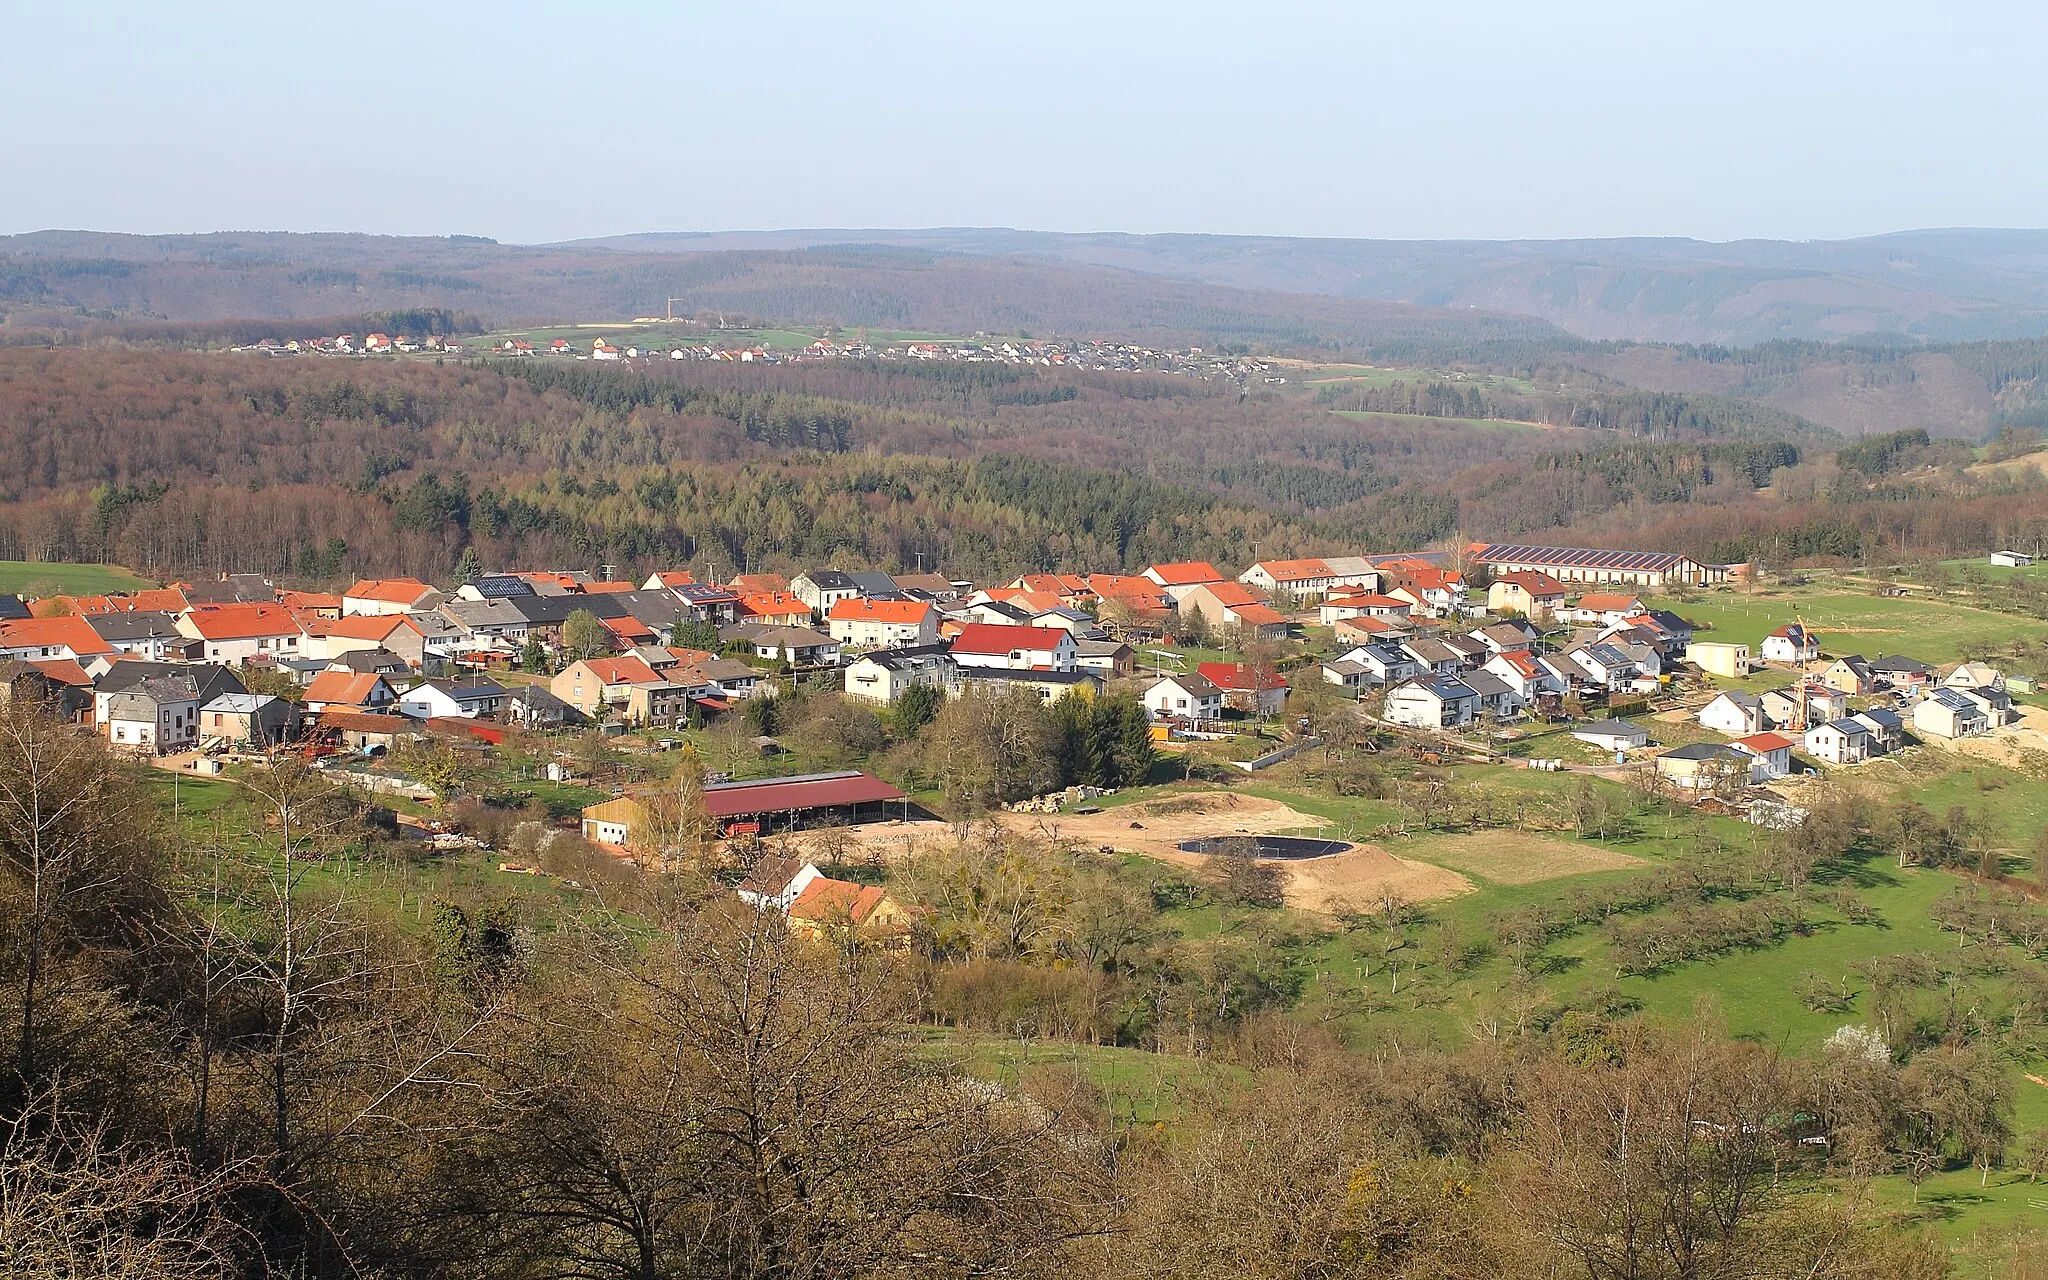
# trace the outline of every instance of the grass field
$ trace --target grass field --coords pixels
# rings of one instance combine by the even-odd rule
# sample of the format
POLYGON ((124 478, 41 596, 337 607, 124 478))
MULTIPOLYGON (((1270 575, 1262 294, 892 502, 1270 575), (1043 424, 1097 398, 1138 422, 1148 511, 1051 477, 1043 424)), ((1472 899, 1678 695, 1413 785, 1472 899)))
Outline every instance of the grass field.
POLYGON ((1528 380, 1506 375, 1478 375, 1418 367, 1385 367, 1354 364, 1321 364, 1298 370, 1303 385, 1316 389, 1352 387, 1374 389, 1390 386, 1397 382, 1412 385, 1442 381, 1451 381, 1483 390, 1528 394, 1535 388, 1528 380))
POLYGON ((1431 423, 1482 428, 1494 428, 1524 431, 1551 430, 1555 429, 1532 423, 1507 420, 1458 418, 1416 414, 1371 411, 1331 410, 1338 416, 1359 420, 1388 419, 1410 422, 1431 423))
POLYGON ((49 594, 94 595, 139 589, 159 585, 119 567, 99 564, 80 564, 20 561, 0 561, 0 593, 34 596, 49 594))
POLYGON ((2039 622, 1946 601, 1917 598, 1889 598, 1817 584, 1809 589, 1760 591, 1753 595, 1717 593, 1670 607, 1702 628, 1699 639, 1756 644, 1778 627, 1800 620, 1819 635, 1823 650, 1831 654, 1861 653, 1866 656, 1901 653, 1935 663, 1956 661, 1967 645, 1999 646, 2016 639, 2035 639, 2043 633, 2039 622))

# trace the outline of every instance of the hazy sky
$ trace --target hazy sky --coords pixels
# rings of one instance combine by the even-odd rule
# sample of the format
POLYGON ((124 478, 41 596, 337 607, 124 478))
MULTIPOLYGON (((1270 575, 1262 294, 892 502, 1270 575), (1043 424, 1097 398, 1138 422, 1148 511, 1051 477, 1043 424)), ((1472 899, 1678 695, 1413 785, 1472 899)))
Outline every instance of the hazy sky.
POLYGON ((1412 238, 1617 235, 1835 238, 1917 226, 2048 226, 2048 167, 2040 163, 2048 83, 2040 68, 2048 6, 2033 4, 1585 4, 972 3, 404 5, 33 4, 12 0, 0 28, 0 233, 55 227, 147 232, 264 229, 483 234, 518 242, 650 230, 987 225, 1056 230, 1183 231, 1412 238))

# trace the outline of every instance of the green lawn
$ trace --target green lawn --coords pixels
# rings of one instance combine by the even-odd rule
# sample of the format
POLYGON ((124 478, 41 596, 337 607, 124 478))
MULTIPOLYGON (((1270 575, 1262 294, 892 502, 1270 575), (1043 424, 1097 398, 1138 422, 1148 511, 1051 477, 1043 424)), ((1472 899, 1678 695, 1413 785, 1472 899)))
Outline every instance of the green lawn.
POLYGON ((0 561, 0 592, 34 597, 51 594, 94 595, 135 590, 158 585, 125 569, 110 565, 17 561, 0 561))
POLYGON ((1825 652, 1832 654, 1860 653, 1866 656, 1900 653, 1936 663, 1958 660, 1967 644, 2002 645, 2016 639, 2035 639, 2043 633, 2042 623, 1951 602, 1912 598, 1888 598, 1818 585, 1810 588, 1760 591, 1753 595, 1717 592, 1694 601, 1666 606, 1702 628, 1698 639, 1759 645, 1768 633, 1786 624, 1803 620, 1818 636, 1825 652))

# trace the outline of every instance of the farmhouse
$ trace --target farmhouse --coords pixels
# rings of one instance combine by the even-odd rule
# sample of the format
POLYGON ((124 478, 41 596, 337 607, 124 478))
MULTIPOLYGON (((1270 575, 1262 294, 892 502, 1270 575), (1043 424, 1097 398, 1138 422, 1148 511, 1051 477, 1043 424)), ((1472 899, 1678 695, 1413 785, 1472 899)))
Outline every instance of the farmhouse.
POLYGON ((1466 560, 1487 566, 1497 573, 1529 570, 1545 573, 1562 583, 1575 583, 1631 586, 1655 591, 1675 582, 1698 587, 1726 583, 1731 573, 1726 565, 1705 565, 1680 554, 1474 543, 1466 548, 1466 560))
POLYGON ((1199 614, 1217 631, 1251 640, 1279 639, 1287 633, 1287 623, 1281 614, 1238 583, 1219 582, 1194 586, 1179 598, 1179 607, 1184 614, 1199 614))
POLYGON ((913 912, 891 897, 883 886, 859 884, 820 876, 811 880, 784 912, 792 932, 812 939, 845 930, 859 935, 886 939, 891 945, 907 942, 908 931, 915 917, 913 912))

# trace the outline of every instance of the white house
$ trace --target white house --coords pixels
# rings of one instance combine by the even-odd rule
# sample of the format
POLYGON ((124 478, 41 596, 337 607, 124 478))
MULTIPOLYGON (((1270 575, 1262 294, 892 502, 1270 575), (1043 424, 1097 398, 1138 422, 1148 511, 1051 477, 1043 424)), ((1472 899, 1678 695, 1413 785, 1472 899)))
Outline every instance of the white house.
POLYGON ((859 657, 844 668, 843 689, 846 695, 892 706, 905 690, 919 686, 943 690, 951 681, 956 665, 943 645, 934 644, 900 649, 875 651, 859 657))
POLYGON ((1817 725, 1807 730, 1804 737, 1804 745, 1809 754, 1829 763, 1847 765, 1861 763, 1869 757, 1869 734, 1866 726, 1852 719, 1843 718, 1817 725))
POLYGON ((1980 735, 1989 732, 1990 722, 1984 707, 1957 690, 1941 687, 1913 707, 1912 718, 1915 731, 1934 737, 1949 739, 1980 735))
POLYGON ((964 627, 950 646, 952 659, 961 666, 1002 667, 1017 669, 1040 668, 1057 671, 1074 670, 1078 650, 1073 634, 1061 629, 982 623, 971 623, 964 627))
POLYGON ((1419 673, 1422 669, 1421 665, 1401 647, 1393 644, 1371 644, 1354 648, 1341 656, 1340 661, 1357 663, 1367 671, 1372 683, 1383 685, 1397 683, 1419 673))
POLYGON ((1637 749, 1647 746, 1649 739, 1648 729, 1630 722, 1617 720, 1604 720, 1575 726, 1569 733, 1575 739, 1608 750, 1637 749))
POLYGON ((1223 709, 1223 693, 1207 679, 1195 674, 1163 676, 1145 689, 1141 700, 1153 720, 1184 720, 1200 722, 1219 719, 1223 709))
POLYGON ((441 717, 468 718, 497 714, 504 705, 508 695, 505 689, 489 679, 478 677, 466 677, 459 679, 431 679, 423 681, 402 692, 398 704, 402 714, 421 719, 441 717))
POLYGON ((938 610, 926 601, 873 599, 857 597, 839 600, 826 613, 827 630, 833 638, 852 648, 869 649, 900 648, 933 644, 939 639, 938 610))
POLYGON ((1802 664, 1817 659, 1821 652, 1819 642, 1802 624, 1794 623, 1778 628, 1765 637, 1760 648, 1761 658, 1767 662, 1802 664))
POLYGON ((1567 691, 1566 681, 1547 667, 1530 651, 1504 651, 1491 657, 1481 669, 1507 682, 1514 687, 1525 701, 1533 701, 1542 694, 1553 693, 1561 694, 1567 691))
POLYGON ((1440 677, 1425 677, 1404 682, 1388 692, 1381 717, 1388 722, 1407 727, 1436 729, 1461 727, 1471 724, 1480 711, 1480 696, 1462 681, 1440 677))
POLYGON ((1740 691, 1727 691, 1720 694, 1697 713, 1696 720, 1704 727, 1730 737, 1745 737, 1763 732, 1770 727, 1760 699, 1756 695, 1740 691))
POLYGON ((117 745, 165 751, 176 751, 191 747, 197 741, 200 700, 196 681, 188 676, 154 676, 108 698, 105 726, 110 741, 117 745))
POLYGON ((1772 732, 1764 732, 1736 739, 1728 745, 1752 757, 1755 762, 1751 769, 1752 781, 1765 781, 1788 776, 1792 769, 1791 760, 1792 740, 1772 732))
POLYGON ((736 894, 743 902, 756 907, 785 911, 821 874, 815 865, 807 861, 767 853, 736 887, 736 894))

